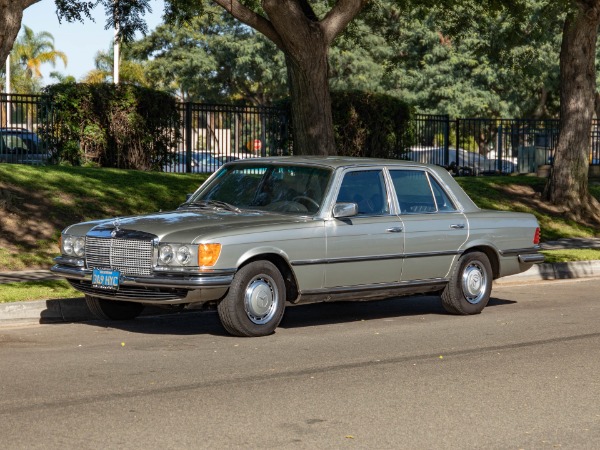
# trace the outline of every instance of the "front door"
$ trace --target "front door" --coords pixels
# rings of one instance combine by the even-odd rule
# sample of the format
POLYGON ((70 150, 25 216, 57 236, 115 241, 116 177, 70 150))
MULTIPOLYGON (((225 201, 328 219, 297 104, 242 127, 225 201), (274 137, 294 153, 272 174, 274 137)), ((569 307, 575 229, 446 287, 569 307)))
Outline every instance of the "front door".
POLYGON ((347 171, 344 175, 339 191, 336 202, 354 203, 358 204, 358 215, 349 218, 333 219, 326 223, 327 249, 327 258, 325 286, 329 288, 388 284, 399 281, 402 269, 402 259, 404 251, 404 237, 402 220, 396 215, 390 213, 390 204, 383 169, 360 169, 347 171))

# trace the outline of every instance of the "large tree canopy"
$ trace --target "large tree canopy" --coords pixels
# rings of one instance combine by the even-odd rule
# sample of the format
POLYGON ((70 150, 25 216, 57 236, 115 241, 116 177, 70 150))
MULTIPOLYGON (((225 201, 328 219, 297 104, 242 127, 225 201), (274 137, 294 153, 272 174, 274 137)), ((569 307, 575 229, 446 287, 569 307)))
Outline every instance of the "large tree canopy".
POLYGON ((180 26, 168 23, 161 25, 147 36, 126 47, 125 53, 145 63, 145 71, 148 81, 154 86, 174 93, 184 100, 219 103, 226 101, 243 101, 258 105, 270 106, 274 101, 287 96, 285 62, 282 52, 265 37, 238 21, 218 6, 208 7, 204 14, 193 18, 180 26))
POLYGON ((556 13, 542 22, 539 15, 546 15, 544 2, 526 0, 517 13, 507 6, 500 5, 493 9, 480 1, 463 1, 450 8, 444 5, 392 8, 390 18, 383 27, 394 50, 387 74, 388 91, 406 100, 423 113, 448 114, 453 117, 545 117, 557 114, 559 38, 564 14, 556 13))

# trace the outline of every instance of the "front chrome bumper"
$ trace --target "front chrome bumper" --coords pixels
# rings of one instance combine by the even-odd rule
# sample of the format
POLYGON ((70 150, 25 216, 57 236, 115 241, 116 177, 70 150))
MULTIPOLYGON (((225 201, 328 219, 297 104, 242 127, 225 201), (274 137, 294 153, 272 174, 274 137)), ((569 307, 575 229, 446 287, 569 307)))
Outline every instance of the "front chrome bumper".
MULTIPOLYGON (((140 285, 152 287, 158 287, 182 289, 197 289, 203 287, 229 287, 233 279, 235 273, 235 269, 217 271, 202 273, 183 272, 163 273, 149 277, 145 276, 131 276, 121 275, 120 284, 125 285, 140 285)), ((83 268, 57 264, 50 269, 53 272, 66 278, 74 278, 80 280, 92 281, 92 270, 83 268)))
POLYGON ((211 301, 222 297, 229 288, 233 280, 236 269, 216 270, 202 273, 190 271, 164 272, 156 272, 151 276, 135 276, 121 275, 118 290, 109 290, 92 287, 92 269, 70 265, 60 264, 61 260, 57 258, 58 263, 51 268, 52 272, 65 278, 76 289, 86 294, 109 299, 159 304, 191 303, 211 301))

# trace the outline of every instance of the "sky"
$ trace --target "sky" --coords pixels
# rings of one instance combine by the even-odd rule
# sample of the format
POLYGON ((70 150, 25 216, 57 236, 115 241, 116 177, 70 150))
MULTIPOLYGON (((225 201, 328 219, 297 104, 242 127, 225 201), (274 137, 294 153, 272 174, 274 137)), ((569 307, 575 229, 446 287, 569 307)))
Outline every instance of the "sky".
MULTIPOLYGON (((63 20, 60 24, 56 12, 56 8, 53 0, 41 0, 24 11, 22 25, 26 25, 36 33, 43 31, 50 32, 54 37, 55 49, 63 52, 67 55, 68 61, 66 69, 59 59, 54 69, 50 63, 42 66, 43 84, 50 84, 56 81, 48 76, 50 72, 57 71, 65 75, 72 75, 78 80, 88 72, 94 68, 94 57, 99 50, 108 51, 114 36, 114 30, 105 30, 106 19, 104 13, 104 8, 100 6, 96 8, 93 15, 95 23, 87 19, 83 24, 79 22, 69 23, 63 20)), ((150 32, 160 23, 164 4, 162 0, 149 0, 153 12, 145 16, 150 32)))

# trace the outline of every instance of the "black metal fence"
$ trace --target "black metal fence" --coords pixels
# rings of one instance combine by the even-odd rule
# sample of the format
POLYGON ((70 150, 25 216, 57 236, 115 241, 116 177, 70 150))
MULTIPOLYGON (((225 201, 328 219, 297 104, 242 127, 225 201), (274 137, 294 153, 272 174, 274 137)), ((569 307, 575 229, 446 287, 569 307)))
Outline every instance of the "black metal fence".
POLYGON ((50 153, 48 146, 49 139, 43 139, 42 135, 51 130, 52 112, 48 102, 44 101, 44 97, 39 95, 14 95, 0 94, 0 162, 31 164, 45 164, 48 160, 50 153))
POLYGON ((236 106, 226 105, 213 105, 193 103, 182 103, 179 105, 181 117, 182 138, 178 145, 176 162, 164 168, 165 171, 176 172, 212 172, 226 162, 243 158, 287 155, 292 153, 289 127, 287 114, 281 109, 269 107, 236 106))
MULTIPOLYGON (((516 173, 531 173, 542 170, 553 163, 554 154, 558 141, 560 123, 558 119, 531 120, 527 119, 474 119, 468 118, 451 120, 448 116, 418 115, 414 118, 414 141, 403 157, 412 160, 446 166, 460 174, 470 174, 477 175, 499 173, 507 174, 516 173)), ((590 133, 589 165, 600 165, 600 122, 594 119, 590 133)))
MULTIPOLYGON (((405 159, 445 166, 457 174, 476 175, 499 173, 533 173, 552 164, 559 134, 559 120, 495 119, 451 119, 446 115, 416 115, 412 122, 412 142, 399 153, 405 159)), ((293 153, 292 135, 287 112, 279 108, 180 103, 179 141, 172 162, 163 166, 162 170, 169 172, 212 172, 226 162, 236 159, 263 156, 289 155, 293 153)), ((35 164, 52 163, 53 150, 48 145, 53 129, 53 110, 46 96, 36 95, 0 94, 0 162, 35 164)), ((590 135, 589 164, 600 166, 600 121, 594 120, 590 135)))
MULTIPOLYGON (((279 108, 245 106, 213 105, 190 103, 179 103, 180 115, 179 132, 172 135, 180 136, 171 162, 162 166, 162 170, 168 172, 212 172, 226 162, 242 158, 265 156, 286 155, 292 153, 288 114, 279 108)), ((0 94, 0 162, 10 163, 41 164, 57 162, 56 153, 50 148, 49 143, 54 141, 53 112, 48 97, 41 95, 0 94)))

